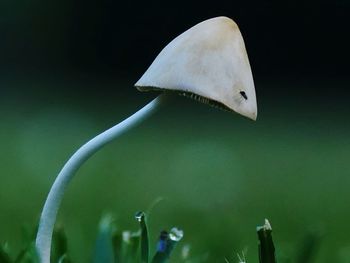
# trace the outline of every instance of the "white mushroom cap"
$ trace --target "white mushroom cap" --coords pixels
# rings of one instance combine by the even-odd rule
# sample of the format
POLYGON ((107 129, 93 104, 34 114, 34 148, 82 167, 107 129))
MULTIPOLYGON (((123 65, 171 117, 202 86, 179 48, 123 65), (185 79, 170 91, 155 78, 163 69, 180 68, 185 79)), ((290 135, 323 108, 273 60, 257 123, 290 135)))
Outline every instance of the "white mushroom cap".
POLYGON ((155 90, 172 90, 199 100, 203 102, 236 112, 251 119, 255 120, 257 116, 257 107, 254 83, 250 66, 243 39, 239 29, 234 21, 226 17, 218 17, 206 20, 194 26, 177 37, 166 46, 156 58, 144 74, 135 85, 140 91, 155 90))

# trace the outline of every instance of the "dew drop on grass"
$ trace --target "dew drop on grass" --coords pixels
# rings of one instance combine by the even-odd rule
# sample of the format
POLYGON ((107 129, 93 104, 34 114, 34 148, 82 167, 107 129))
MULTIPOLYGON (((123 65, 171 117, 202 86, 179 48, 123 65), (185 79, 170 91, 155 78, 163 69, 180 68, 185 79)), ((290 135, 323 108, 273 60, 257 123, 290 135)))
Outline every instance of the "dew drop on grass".
POLYGON ((178 242, 179 241, 182 239, 184 234, 183 231, 175 227, 170 230, 169 235, 170 240, 178 242))
POLYGON ((135 215, 135 219, 139 222, 143 221, 142 220, 143 217, 144 219, 145 213, 143 212, 137 212, 135 215))

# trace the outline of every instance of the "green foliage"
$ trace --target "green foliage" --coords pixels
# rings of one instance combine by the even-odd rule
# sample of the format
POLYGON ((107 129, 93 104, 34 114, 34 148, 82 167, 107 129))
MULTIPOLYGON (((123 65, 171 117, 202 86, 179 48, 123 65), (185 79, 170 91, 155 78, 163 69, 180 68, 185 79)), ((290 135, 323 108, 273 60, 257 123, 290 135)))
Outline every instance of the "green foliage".
MULTIPOLYGON (((147 218, 145 212, 139 212, 134 216, 139 223, 139 230, 134 232, 117 228, 115 221, 111 215, 107 214, 102 217, 99 224, 96 239, 94 254, 92 261, 94 263, 165 263, 169 262, 174 250, 178 243, 183 237, 183 231, 174 227, 169 231, 161 231, 156 246, 151 262, 150 257, 149 231, 147 223, 147 218)), ((306 262, 311 263, 314 258, 321 240, 321 236, 319 232, 312 231, 307 233, 298 248, 295 255, 289 255, 280 258, 279 262, 306 262)), ((272 236, 272 227, 266 218, 264 225, 257 227, 258 245, 259 263, 277 263, 274 242, 272 236)), ((22 251, 13 260, 7 244, 0 245, 0 263, 39 263, 38 255, 33 240, 30 240, 22 251)), ((68 243, 63 227, 56 227, 53 236, 53 242, 51 260, 55 263, 71 263, 69 256, 68 243)), ((196 257, 190 256, 190 245, 183 245, 180 256, 175 257, 172 262, 189 263, 197 263, 212 262, 205 253, 196 257)), ((30 231, 23 231, 24 240, 28 242, 28 237, 33 237, 30 231)), ((218 262, 228 263, 233 262, 223 257, 218 259, 218 262)), ((246 263, 244 253, 241 258, 238 254, 239 263, 246 263)))
MULTIPOLYGON (((138 254, 142 263, 148 263, 149 251, 149 247, 148 228, 146 222, 146 213, 140 212, 135 215, 140 224, 140 230, 136 232, 118 230, 112 216, 108 214, 103 216, 99 224, 93 260, 94 263, 130 263, 139 262, 138 254)), ((19 254, 14 261, 11 259, 10 254, 6 245, 0 245, 0 263, 39 263, 38 255, 35 246, 34 242, 30 242, 19 254)), ((66 235, 62 227, 57 227, 54 232, 53 237, 53 243, 51 261, 57 263, 71 263, 68 254, 68 244, 66 235)), ((158 263, 166 262, 169 258, 171 253, 177 242, 181 240, 182 236, 182 231, 173 228, 167 236, 165 245, 158 245, 153 262, 158 263), (161 259, 157 259, 159 255, 162 255, 161 259)), ((25 241, 29 236, 33 236, 27 231, 23 231, 25 241)), ((163 242, 162 237, 158 242, 163 242)))
MULTIPOLYGON (((148 233, 148 227, 146 221, 146 214, 143 212, 138 212, 135 216, 140 225, 139 231, 135 232, 118 230, 111 216, 106 214, 101 220, 97 237, 94 260, 95 263, 132 263, 136 262, 147 263, 149 262, 149 255, 150 249, 148 233)), ((166 237, 164 245, 163 230, 157 246, 157 250, 153 259, 152 263, 162 263, 167 261, 177 242, 181 240, 182 236, 182 231, 173 228, 166 237)))

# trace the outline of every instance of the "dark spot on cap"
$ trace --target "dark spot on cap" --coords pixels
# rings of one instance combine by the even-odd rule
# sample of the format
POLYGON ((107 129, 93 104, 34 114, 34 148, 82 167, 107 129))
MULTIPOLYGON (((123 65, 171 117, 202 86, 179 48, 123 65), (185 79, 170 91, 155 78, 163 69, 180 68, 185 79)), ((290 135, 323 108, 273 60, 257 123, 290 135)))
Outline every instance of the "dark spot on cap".
POLYGON ((244 91, 240 91, 241 96, 246 100, 248 99, 248 98, 245 92, 244 91))

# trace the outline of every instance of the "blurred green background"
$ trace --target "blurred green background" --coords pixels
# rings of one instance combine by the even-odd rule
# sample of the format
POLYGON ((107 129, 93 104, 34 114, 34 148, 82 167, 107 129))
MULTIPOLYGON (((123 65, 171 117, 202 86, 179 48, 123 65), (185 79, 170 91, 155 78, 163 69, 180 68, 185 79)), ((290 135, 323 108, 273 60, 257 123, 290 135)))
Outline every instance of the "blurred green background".
POLYGON ((26 224, 34 226, 53 180, 69 156, 84 142, 123 119, 154 98, 157 94, 141 94, 132 86, 163 46, 179 33, 203 19, 218 15, 228 15, 238 22, 245 38, 255 78, 259 112, 257 121, 253 122, 237 115, 223 112, 178 96, 148 120, 99 152, 84 165, 68 189, 59 214, 58 222, 65 226, 71 248, 71 254, 74 262, 90 262, 98 220, 106 210, 114 213, 121 228, 138 229, 133 217, 135 211, 146 210, 157 197, 165 198, 153 210, 149 220, 154 242, 160 230, 178 226, 186 232, 183 244, 191 244, 193 255, 209 254, 209 262, 224 262, 224 256, 236 262, 236 253, 246 251, 247 262, 257 262, 257 249, 255 227, 268 218, 272 224, 278 256, 282 259, 296 253, 308 233, 316 233, 322 236, 316 262, 350 262, 350 240, 348 236, 350 168, 349 80, 346 67, 348 59, 345 16, 350 7, 346 1, 294 3, 279 4, 275 1, 257 2, 224 2, 216 7, 191 3, 184 9, 182 1, 172 2, 171 8, 158 2, 119 5, 110 1, 54 1, 50 4, 40 0, 31 2, 2 1, 0 28, 2 35, 0 72, 0 242, 8 242, 15 252, 21 247, 21 227, 26 224))
MULTIPOLYGON (((159 196, 165 199, 154 208, 150 221, 154 239, 160 230, 176 225, 184 229, 185 235, 184 243, 191 244, 195 254, 209 253, 212 259, 208 262, 223 262, 223 257, 235 257, 235 253, 247 249, 248 261, 256 262, 256 243, 255 228, 266 216, 270 220, 274 229, 277 250, 285 254, 294 253, 307 233, 316 231, 323 235, 319 257, 320 262, 342 257, 348 260, 350 242, 347 231, 347 224, 350 214, 348 207, 350 178, 349 165, 350 144, 348 116, 349 112, 346 101, 329 104, 318 97, 319 105, 308 95, 298 98, 286 99, 262 97, 259 101, 260 114, 256 123, 239 116, 217 110, 182 97, 177 97, 151 118, 102 150, 88 161, 81 169, 69 188, 57 221, 66 227, 73 259, 78 262, 87 262, 91 253, 82 251, 92 251, 96 226, 101 215, 107 210, 114 213, 120 226, 136 229, 133 215, 135 211, 144 210, 159 196)), ((70 90, 63 88, 61 92, 51 92, 52 82, 32 85, 26 82, 20 85, 31 86, 30 90, 12 88, 1 100, 1 187, 0 196, 1 218, 1 242, 7 240, 12 247, 20 248, 21 226, 26 223, 31 225, 35 224, 49 188, 59 170, 72 152, 88 139, 126 117, 151 99, 155 94, 140 94, 135 91, 134 99, 127 99, 122 93, 111 96, 82 96, 81 92, 75 92, 72 82, 70 90)), ((316 80, 305 83, 286 79, 278 81, 278 85, 303 90, 308 85, 332 85, 336 87, 349 86, 346 82, 320 82, 316 80)), ((88 90, 90 86, 128 86, 133 89, 128 80, 110 82, 80 83, 88 90)), ((256 84, 258 93, 270 85, 276 85, 276 81, 258 80, 256 84)))

